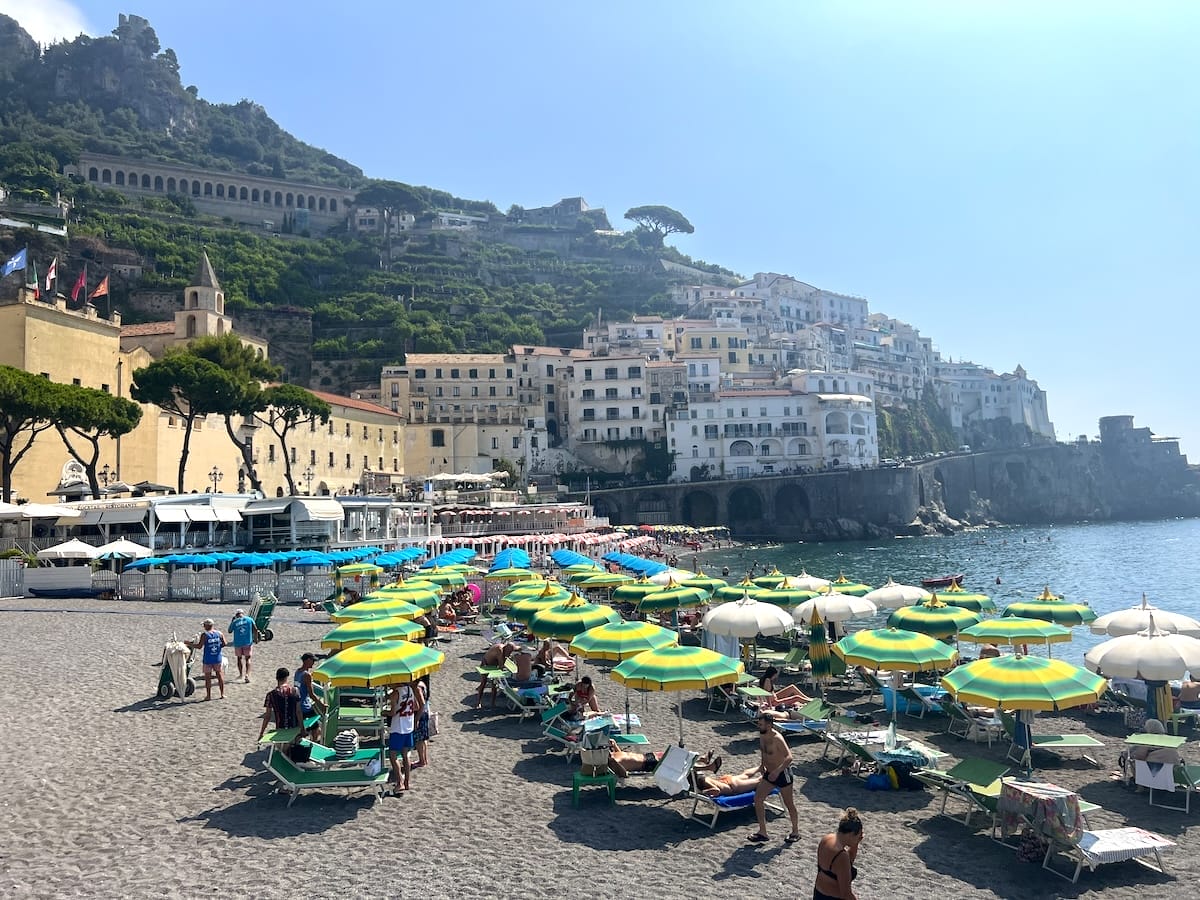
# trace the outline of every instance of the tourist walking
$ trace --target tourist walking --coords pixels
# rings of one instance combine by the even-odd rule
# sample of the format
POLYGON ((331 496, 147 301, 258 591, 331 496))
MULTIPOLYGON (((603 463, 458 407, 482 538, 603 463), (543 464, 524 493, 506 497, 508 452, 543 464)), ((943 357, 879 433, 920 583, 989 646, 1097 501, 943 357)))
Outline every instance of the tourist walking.
POLYGON ((205 701, 211 700, 212 680, 215 675, 218 683, 220 699, 224 699, 223 655, 222 651, 226 644, 224 635, 214 627, 216 623, 211 619, 204 619, 203 630, 195 641, 185 642, 190 648, 202 650, 202 664, 206 693, 205 701))
POLYGON ((791 752, 782 734, 775 729, 773 716, 765 712, 756 717, 756 725, 760 734, 761 762, 759 768, 762 776, 755 790, 754 805, 758 821, 758 831, 749 837, 750 842, 761 843, 768 841, 766 825, 765 799, 773 790, 778 789, 791 820, 791 832, 785 839, 786 843, 794 843, 799 839, 797 810, 794 800, 794 778, 791 768, 793 762, 791 752))
POLYGON ((857 810, 852 807, 846 809, 835 833, 828 834, 819 842, 817 850, 817 873, 814 886, 813 900, 857 900, 851 884, 858 874, 854 864, 863 836, 863 826, 857 810))
POLYGON ((230 624, 230 630, 233 640, 234 654, 238 669, 238 679, 244 679, 244 683, 250 683, 251 667, 251 660, 254 644, 258 642, 261 636, 255 621, 247 615, 245 610, 238 608, 230 624))

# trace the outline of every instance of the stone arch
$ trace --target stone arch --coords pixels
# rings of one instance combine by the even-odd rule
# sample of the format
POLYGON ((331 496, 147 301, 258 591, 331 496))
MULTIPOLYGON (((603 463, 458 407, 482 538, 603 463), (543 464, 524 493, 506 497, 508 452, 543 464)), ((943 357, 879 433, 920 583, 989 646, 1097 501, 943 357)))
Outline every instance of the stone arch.
POLYGON ((693 490, 684 495, 681 506, 682 523, 696 527, 700 527, 720 524, 718 516, 718 502, 711 492, 704 490, 693 490))
POLYGON ((336 199, 331 198, 329 202, 329 211, 335 213, 336 213, 338 208, 336 199))
POLYGON ((860 437, 854 442, 853 447, 854 456, 859 459, 864 459, 867 455, 867 443, 865 439, 860 437))
POLYGON ((775 495, 776 521, 782 525, 798 526, 811 517, 811 503, 806 490, 798 483, 793 482, 782 485, 775 495))
POLYGON ((257 358, 261 360, 262 359, 264 358, 264 352, 262 348, 258 348, 257 351, 257 358))
POLYGON ((326 198, 322 196, 318 201, 318 210, 323 213, 326 209, 326 198))
POLYGON ((139 187, 139 178, 137 173, 130 171, 127 177, 127 182, 129 186, 135 189, 139 187))
POLYGON ((154 181, 154 190, 157 192, 164 192, 164 181, 162 176, 155 176, 154 181))
MULTIPOLYGON (((248 191, 246 187, 243 186, 239 188, 238 195, 238 199, 244 202, 248 200, 248 191)), ((257 192, 255 192, 256 198, 257 200, 257 192)))
POLYGON ((255 188, 251 191, 251 201, 256 203, 260 201, 260 193, 259 189, 255 188))
POLYGON ((237 199, 237 185, 229 184, 226 189, 226 195, 229 200, 232 201, 237 199))
POLYGON ((106 168, 101 171, 101 182, 107 184, 112 183, 112 174, 111 170, 106 168))
POLYGON ((150 190, 152 185, 150 175, 144 173, 141 177, 141 188, 144 190, 150 190))
POLYGON ((766 439, 761 442, 759 449, 759 455, 769 457, 778 456, 782 456, 782 445, 780 441, 776 439, 766 439))
POLYGON ((311 210, 315 209, 316 198, 312 195, 308 195, 306 207, 311 210))
POLYGON ((867 425, 865 416, 859 412, 854 412, 850 418, 850 433, 857 435, 863 435, 867 434, 867 425))
POLYGON ((600 517, 607 518, 611 524, 619 524, 622 518, 619 506, 615 502, 608 498, 597 497, 593 499, 593 509, 595 516, 600 517))
POLYGON ((224 334, 224 323, 222 319, 217 319, 217 325, 216 330, 218 336, 224 334))
POLYGON ((125 172, 121 170, 117 170, 115 174, 115 184, 119 186, 125 186, 125 172))
POLYGON ((189 308, 193 308, 193 309, 198 307, 198 291, 193 290, 189 292, 189 303, 188 301, 189 308))
POLYGON ((99 180, 99 170, 95 167, 90 167, 88 173, 88 180, 94 182, 99 180))
POLYGON ((328 496, 330 492, 329 486, 326 482, 322 481, 317 485, 317 495, 322 496, 328 496))
POLYGON ((739 457, 754 457, 754 446, 749 440, 736 440, 730 446, 730 456, 739 457))
POLYGON ((187 179, 180 179, 178 183, 178 187, 179 193, 184 195, 188 194, 189 190, 189 183, 187 179))
POLYGON ((186 322, 186 329, 185 336, 191 338, 196 336, 196 317, 193 315, 188 315, 186 322))
POLYGON ((306 199, 304 194, 296 194, 296 208, 305 208, 306 199))
POLYGON ((215 188, 215 197, 223 199, 225 194, 225 188, 223 184, 218 183, 215 188))
POLYGON ((274 206, 279 207, 283 207, 283 196, 281 192, 275 190, 274 195, 274 206))
POLYGON ((276 492, 275 496, 278 498, 284 496, 282 485, 276 488, 276 492))
POLYGON ((809 455, 809 447, 806 441, 799 438, 794 438, 789 441, 787 453, 788 456, 805 456, 809 455))
POLYGON ((753 488, 743 485, 735 488, 729 493, 727 520, 732 531, 763 534, 768 526, 763 522, 764 514, 764 504, 761 495, 753 488))
POLYGON ((213 183, 205 181, 203 185, 203 192, 204 196, 213 196, 213 183))
POLYGON ((198 180, 192 180, 192 196, 201 196, 201 182, 198 180))
POLYGON ((849 433, 849 421, 845 412, 837 411, 827 414, 825 421, 825 430, 826 434, 845 434, 849 433))
POLYGON ((639 494, 636 505, 636 519, 639 524, 667 524, 670 517, 670 503, 667 497, 661 493, 653 491, 639 494))
POLYGON ((294 196, 291 192, 285 193, 284 202, 285 207, 289 208, 293 207, 294 203, 294 196))

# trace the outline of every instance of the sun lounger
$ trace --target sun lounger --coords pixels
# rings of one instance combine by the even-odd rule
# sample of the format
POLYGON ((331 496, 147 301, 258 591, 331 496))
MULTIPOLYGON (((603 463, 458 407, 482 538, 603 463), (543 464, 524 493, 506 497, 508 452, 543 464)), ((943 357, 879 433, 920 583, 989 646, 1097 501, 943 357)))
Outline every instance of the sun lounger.
POLYGON ((1134 760, 1135 784, 1148 788, 1150 805, 1190 813, 1190 794, 1200 791, 1200 766, 1190 766, 1182 764, 1153 763, 1141 760, 1134 760), (1160 793, 1183 794, 1183 806, 1161 802, 1155 803, 1155 790, 1160 793))
POLYGON ((900 688, 895 699, 897 705, 902 698, 905 702, 904 714, 923 719, 927 712, 943 713, 944 711, 938 700, 921 693, 912 686, 900 688), (912 713, 914 708, 918 710, 917 714, 912 713))
POLYGON ((726 713, 732 708, 737 708, 741 705, 740 700, 733 685, 715 685, 710 690, 708 710, 715 711, 719 705, 722 713, 726 713))
MULTIPOLYGON (((1102 742, 1087 735, 1077 734, 1066 734, 1062 735, 1031 735, 1031 745, 1030 750, 1059 751, 1080 750, 1081 757, 1093 765, 1100 766, 1095 757, 1088 755, 1087 751, 1094 751, 1105 747, 1102 742)), ((1024 751, 1017 744, 1015 740, 1016 721, 1009 713, 1001 711, 1001 722, 1011 742, 1007 758, 1019 763, 1025 762, 1028 751, 1024 751)))
POLYGON ((1086 865, 1092 872, 1100 865, 1130 860, 1160 873, 1166 873, 1161 854, 1161 850, 1176 846, 1173 842, 1158 834, 1134 827, 1114 828, 1116 829, 1085 830, 1077 842, 1065 845, 1052 839, 1043 860, 1043 868, 1073 883, 1077 882, 1082 869, 1086 865), (1061 854, 1076 864, 1073 873, 1069 875, 1054 868, 1052 864, 1053 858, 1061 854))
POLYGON ((884 685, 877 676, 876 674, 860 666, 856 668, 855 672, 856 676, 865 688, 867 692, 866 700, 869 702, 875 695, 879 695, 882 702, 884 685))
POLYGON ((780 662, 780 670, 785 673, 790 672, 800 673, 804 671, 804 665, 808 658, 808 652, 806 648, 802 647, 794 647, 786 654, 780 662))
MULTIPOLYGON (((828 730, 830 722, 837 714, 838 710, 818 698, 810 701, 796 711, 796 718, 776 721, 775 727, 786 736, 821 736, 828 730)), ((747 716, 752 720, 758 715, 757 710, 747 710, 747 716)))
MULTIPOLYGON (((706 824, 710 829, 714 829, 721 814, 752 808, 755 794, 753 791, 735 795, 710 797, 692 789, 688 797, 694 800, 690 817, 706 824)), ((778 798, 779 790, 774 788, 763 803, 767 808, 781 814, 785 811, 778 798)))
POLYGON ((943 800, 939 813, 946 814, 947 803, 951 796, 964 800, 967 808, 961 821, 968 826, 973 814, 982 811, 994 817, 999 795, 1000 778, 1010 770, 1005 764, 977 758, 966 758, 946 772, 930 769, 915 770, 912 775, 926 785, 943 794, 943 800))
POLYGON ((990 748, 994 739, 1003 734, 1003 725, 998 719, 983 719, 970 714, 964 705, 944 697, 941 701, 942 709, 948 717, 947 733, 971 740, 977 740, 981 737, 985 737, 990 748))
POLYGON ((548 688, 544 685, 515 685, 507 679, 500 679, 498 682, 501 692, 508 701, 513 710, 519 713, 522 720, 528 717, 533 717, 550 708, 554 705, 550 698, 548 688))
POLYGON ((271 750, 265 767, 278 780, 280 789, 290 794, 287 806, 291 806, 302 790, 324 790, 333 788, 366 789, 375 792, 381 799, 388 781, 389 771, 385 766, 376 776, 368 776, 362 764, 349 768, 302 768, 283 754, 271 750))

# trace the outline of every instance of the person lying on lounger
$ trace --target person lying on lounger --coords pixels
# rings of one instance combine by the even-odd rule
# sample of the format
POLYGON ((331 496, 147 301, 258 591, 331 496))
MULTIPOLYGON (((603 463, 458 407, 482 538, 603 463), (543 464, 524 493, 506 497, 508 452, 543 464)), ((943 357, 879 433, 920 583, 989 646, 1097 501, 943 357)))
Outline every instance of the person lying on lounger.
POLYGON ((760 765, 737 774, 718 775, 699 772, 695 774, 695 780, 698 792, 708 797, 731 796, 755 791, 762 778, 762 770, 760 765))
MULTIPOLYGON (((608 768, 620 778, 626 778, 630 773, 639 772, 651 773, 655 771, 663 756, 662 752, 639 753, 620 750, 618 744, 610 739, 609 746, 610 753, 608 768)), ((693 767, 693 771, 718 771, 722 763, 722 757, 714 755, 714 751, 710 750, 705 755, 700 757, 693 767)))

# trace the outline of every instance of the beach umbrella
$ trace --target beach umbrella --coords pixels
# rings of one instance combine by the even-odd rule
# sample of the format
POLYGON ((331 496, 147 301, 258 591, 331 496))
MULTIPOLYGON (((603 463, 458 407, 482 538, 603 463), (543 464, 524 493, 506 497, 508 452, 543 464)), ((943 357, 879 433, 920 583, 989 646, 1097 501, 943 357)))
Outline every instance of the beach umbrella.
POLYGON ((576 585, 581 588, 614 588, 634 582, 634 577, 619 573, 604 573, 585 575, 576 585))
POLYGON ((340 608, 330 615, 334 622, 342 623, 361 619, 398 617, 412 619, 420 616, 427 611, 420 606, 400 599, 379 599, 375 600, 366 600, 340 608))
POLYGON ((790 589, 785 586, 786 580, 781 586, 759 593, 754 596, 758 601, 789 609, 799 606, 816 596, 816 592, 808 590, 790 589))
POLYGON ((312 678, 335 687, 382 687, 413 682, 422 676, 436 671, 444 662, 444 654, 420 644, 404 640, 378 640, 350 647, 325 660, 311 671, 312 678))
POLYGON ((700 606, 707 602, 709 598, 707 591, 697 588, 683 586, 673 581, 669 581, 661 590, 645 595, 638 602, 638 609, 643 612, 652 612, 677 611, 677 609, 700 606))
POLYGON ((642 577, 632 582, 621 585, 614 590, 611 595, 612 600, 620 602, 637 604, 644 596, 656 593, 662 590, 662 586, 652 582, 647 578, 642 577))
POLYGON ((1017 744, 1024 748, 1023 765, 1030 767, 1030 728, 1033 710, 1054 711, 1096 703, 1106 690, 1107 682, 1105 678, 1061 660, 1018 654, 982 659, 957 667, 941 679, 941 686, 961 703, 1020 710, 1026 713, 1018 717, 1017 744))
POLYGON ((264 554, 251 553, 247 554, 243 554, 230 561, 230 566, 238 568, 250 568, 269 567, 274 564, 274 559, 264 554))
POLYGON ((897 583, 889 577, 888 581, 883 586, 865 594, 864 598, 875 604, 880 609, 894 609, 920 602, 927 600, 932 596, 929 591, 916 586, 897 583))
POLYGON ((811 621, 813 613, 817 613, 823 622, 840 622, 872 616, 877 613, 877 608, 873 603, 863 597, 846 595, 833 591, 832 586, 824 592, 814 595, 792 610, 794 620, 799 624, 807 624, 811 621))
POLYGON ((561 600, 568 599, 572 594, 567 588, 555 581, 545 581, 543 582, 524 583, 507 591, 499 600, 500 605, 511 607, 524 600, 556 599, 561 600))
POLYGON ((734 584, 719 588, 713 592, 712 599, 719 601, 735 601, 740 599, 744 596, 749 596, 757 599, 769 590, 756 584, 748 577, 747 577, 734 584))
POLYGON ((557 585, 555 588, 537 595, 519 598, 509 606, 508 615, 512 620, 528 624, 532 617, 538 611, 560 605, 577 596, 557 585))
MULTIPOLYGON (((706 648, 689 646, 670 646, 660 649, 646 651, 623 661, 612 672, 612 677, 618 683, 632 689, 660 691, 707 690, 715 686, 736 683, 745 672, 742 662, 706 648)), ((683 746, 683 724, 682 701, 677 704, 679 719, 679 746, 683 746)))
POLYGON ((681 569, 671 568, 665 568, 660 571, 647 573, 647 577, 654 583, 664 586, 672 582, 679 584, 691 577, 693 573, 681 569))
POLYGON ((509 581, 544 580, 540 574, 526 568, 518 567, 507 567, 499 569, 491 570, 484 575, 484 580, 505 580, 509 581))
POLYGON ((1019 601, 1009 604, 1004 611, 1003 616, 1016 616, 1041 619, 1064 625, 1071 626, 1090 623, 1096 619, 1096 614, 1089 605, 1069 602, 1051 593, 1047 587, 1035 599, 1027 601, 1019 601))
POLYGON ((1168 722, 1173 711, 1173 702, 1168 682, 1173 679, 1182 679, 1191 671, 1200 670, 1200 640, 1189 636, 1159 630, 1156 626, 1156 616, 1150 614, 1148 628, 1139 633, 1114 637, 1094 647, 1085 654, 1085 667, 1107 677, 1137 678, 1147 682, 1147 716, 1168 722))
POLYGON ((291 566, 295 568, 313 566, 326 567, 332 565, 332 560, 327 556, 323 554, 307 554, 291 560, 291 566))
POLYGON ((968 592, 955 581, 936 595, 945 604, 971 610, 977 612, 994 611, 996 606, 992 599, 985 594, 968 592))
POLYGON ((888 618, 887 624, 891 627, 919 632, 937 638, 945 639, 952 637, 963 628, 976 624, 980 621, 979 615, 969 610, 941 603, 935 595, 923 604, 903 607, 894 611, 888 618))
POLYGON ((111 559, 140 559, 152 556, 153 552, 150 548, 126 539, 118 539, 95 548, 100 558, 111 559))
POLYGON ((98 556, 97 548, 78 539, 72 539, 65 542, 37 551, 36 556, 39 560, 94 559, 98 556))
POLYGON ((590 571, 594 573, 605 571, 603 567, 592 561, 588 560, 589 561, 573 563, 562 568, 563 574, 573 574, 577 572, 590 571))
POLYGON ((336 569, 338 575, 344 577, 359 577, 372 574, 377 575, 382 572, 382 568, 373 564, 363 563, 354 563, 346 565, 340 566, 336 569))
POLYGON ((718 589, 728 586, 728 583, 723 579, 707 575, 701 568, 693 575, 680 580, 680 584, 687 587, 697 587, 706 590, 710 596, 718 589))
POLYGON ((828 580, 809 575, 806 570, 802 569, 799 575, 789 576, 788 582, 792 588, 802 590, 809 590, 818 592, 826 590, 832 583, 828 580))
POLYGON ((443 568, 436 567, 431 569, 423 569, 420 574, 421 579, 442 587, 463 587, 466 583, 466 579, 460 571, 449 571, 443 568))
POLYGON ((869 585, 861 583, 854 582, 846 577, 843 573, 839 573, 838 577, 831 581, 830 585, 834 591, 845 595, 862 597, 868 593, 873 589, 869 585))
POLYGON ((1041 619, 1033 619, 1014 617, 989 619, 959 630, 958 640, 981 644, 1016 646, 1041 643, 1047 645, 1071 641, 1072 634, 1070 629, 1041 619))
POLYGON ((833 651, 849 665, 858 665, 877 670, 892 670, 894 688, 892 708, 892 720, 896 718, 898 705, 896 701, 903 671, 920 671, 949 668, 956 660, 959 654, 954 647, 927 635, 907 630, 889 628, 860 631, 844 637, 834 645, 833 651))
MULTIPOLYGON (((620 621, 602 624, 584 631, 573 639, 568 650, 574 655, 595 660, 622 661, 643 652, 676 645, 678 638, 675 632, 649 622, 620 621)), ((625 687, 626 733, 631 732, 629 688, 625 687)))
POLYGON ((714 607, 704 616, 703 623, 705 630, 713 634, 737 637, 741 639, 752 639, 760 635, 781 635, 795 628, 795 624, 790 613, 773 604, 760 602, 754 598, 744 595, 741 599, 714 607))
POLYGON ((1150 604, 1144 593, 1140 605, 1099 616, 1090 625, 1090 630, 1096 634, 1106 634, 1116 636, 1136 634, 1149 628, 1151 615, 1157 630, 1200 638, 1200 622, 1190 617, 1160 609, 1150 604))
MULTIPOLYGON (((565 573, 567 582, 573 584, 577 584, 587 579, 612 574, 604 570, 588 569, 581 569, 575 572, 565 573)), ((626 575, 619 575, 622 577, 632 581, 634 577, 626 575)))
POLYGON ((576 596, 558 604, 535 611, 529 620, 529 629, 532 634, 542 638, 570 641, 583 632, 599 625, 620 621, 620 615, 608 605, 588 603, 585 599, 576 596))
POLYGON ((396 616, 387 616, 351 620, 333 629, 322 638, 320 646, 326 649, 340 650, 353 646, 375 640, 399 640, 418 641, 423 640, 425 631, 424 626, 409 619, 396 616))
POLYGON ((810 638, 808 655, 811 667, 811 676, 814 683, 819 685, 832 675, 832 659, 827 639, 826 630, 818 611, 814 608, 809 619, 810 631, 810 638))
POLYGON ((777 587, 787 576, 776 567, 769 572, 761 576, 752 579, 753 583, 758 586, 769 589, 777 587))

